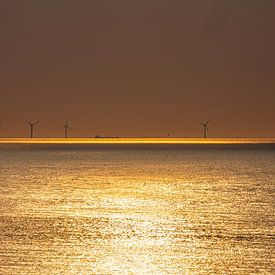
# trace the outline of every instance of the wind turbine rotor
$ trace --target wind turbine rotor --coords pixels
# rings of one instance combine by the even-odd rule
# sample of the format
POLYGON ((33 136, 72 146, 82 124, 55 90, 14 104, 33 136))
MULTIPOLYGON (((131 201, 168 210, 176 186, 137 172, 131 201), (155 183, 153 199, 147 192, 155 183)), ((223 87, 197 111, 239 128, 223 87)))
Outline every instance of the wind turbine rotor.
POLYGON ((209 122, 211 121, 211 119, 210 117, 206 123, 205 122, 206 125, 210 123, 209 122))

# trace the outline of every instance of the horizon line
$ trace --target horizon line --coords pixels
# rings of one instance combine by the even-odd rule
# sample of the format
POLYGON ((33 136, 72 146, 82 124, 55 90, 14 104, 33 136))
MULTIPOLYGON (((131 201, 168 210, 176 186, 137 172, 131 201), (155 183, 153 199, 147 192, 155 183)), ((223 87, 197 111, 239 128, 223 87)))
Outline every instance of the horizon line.
POLYGON ((185 138, 179 137, 175 138, 167 137, 118 137, 80 138, 82 137, 74 138, 53 138, 55 137, 47 138, 28 138, 23 137, 19 138, 0 138, 0 144, 275 144, 275 137, 268 137, 270 138, 262 137, 253 137, 223 138, 185 138))

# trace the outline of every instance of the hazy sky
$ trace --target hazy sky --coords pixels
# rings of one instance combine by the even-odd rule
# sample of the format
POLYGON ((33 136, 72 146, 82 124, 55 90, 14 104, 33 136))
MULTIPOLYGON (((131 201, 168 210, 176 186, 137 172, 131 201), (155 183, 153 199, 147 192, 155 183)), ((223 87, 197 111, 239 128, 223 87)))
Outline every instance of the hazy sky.
POLYGON ((40 120, 41 124, 36 128, 37 136, 63 136, 60 128, 68 117, 73 129, 73 136, 113 135, 118 136, 167 136, 167 132, 174 136, 202 136, 202 130, 198 123, 212 117, 209 135, 218 137, 247 136, 275 136, 275 0, 269 0, 23 0, 0 0, 0 118, 3 122, 0 126, 0 136, 27 136, 27 126, 23 120, 40 120))

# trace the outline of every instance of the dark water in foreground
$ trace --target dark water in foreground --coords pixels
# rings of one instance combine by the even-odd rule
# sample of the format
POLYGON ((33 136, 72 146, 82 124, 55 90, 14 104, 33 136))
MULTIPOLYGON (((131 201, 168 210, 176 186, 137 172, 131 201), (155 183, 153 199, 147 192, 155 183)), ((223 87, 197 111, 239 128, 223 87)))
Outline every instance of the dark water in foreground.
POLYGON ((274 147, 264 147, 256 145, 248 147, 229 146, 209 147, 165 146, 153 145, 140 147, 136 146, 96 146, 90 147, 58 146, 5 146, 0 147, 0 274, 121 274, 125 273, 136 274, 247 274, 251 273, 271 274, 274 263, 274 251, 275 238, 274 225, 275 153, 274 147))

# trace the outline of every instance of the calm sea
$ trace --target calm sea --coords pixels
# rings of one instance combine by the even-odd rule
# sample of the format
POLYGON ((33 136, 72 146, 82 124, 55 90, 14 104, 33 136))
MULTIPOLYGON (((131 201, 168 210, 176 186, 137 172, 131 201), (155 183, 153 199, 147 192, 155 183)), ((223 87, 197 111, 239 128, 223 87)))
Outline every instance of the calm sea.
POLYGON ((275 146, 245 145, 194 146, 128 145, 77 146, 69 145, 40 146, 1 145, 0 153, 0 274, 198 274, 269 274, 273 273, 275 236, 274 226, 275 146))

